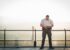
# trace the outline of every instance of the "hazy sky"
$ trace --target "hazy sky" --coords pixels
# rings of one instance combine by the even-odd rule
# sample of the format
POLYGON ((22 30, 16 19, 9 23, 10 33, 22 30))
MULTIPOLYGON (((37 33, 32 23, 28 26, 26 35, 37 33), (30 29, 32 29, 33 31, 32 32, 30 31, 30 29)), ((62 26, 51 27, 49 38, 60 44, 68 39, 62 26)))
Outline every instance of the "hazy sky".
POLYGON ((39 27, 40 28, 39 24, 42 18, 43 19, 47 13, 48 14, 49 14, 51 19, 54 21, 54 25, 55 27, 53 28, 58 29, 56 28, 60 29, 59 28, 65 29, 63 28, 70 28, 70 13, 69 15, 70 11, 70 0, 0 0, 0 26, 1 28, 14 29, 25 29, 25 28, 29 29, 33 26, 37 27, 38 28, 39 27))
MULTIPOLYGON (((37 30, 38 29, 41 29, 40 24, 41 18, 42 20, 45 16, 45 15, 49 14, 51 19, 53 20, 54 24, 53 30, 54 29, 62 29, 67 28, 65 29, 70 29, 70 0, 0 0, 0 29, 5 29, 3 28, 10 29, 32 29, 32 26, 35 26, 37 30)), ((24 36, 23 31, 22 33, 18 32, 17 31, 16 34, 14 34, 15 32, 12 34, 12 32, 8 32, 10 33, 9 35, 7 31, 7 39, 8 39, 12 38, 10 37, 11 35, 14 40, 15 36, 16 35, 19 35, 17 37, 19 38, 17 39, 22 39, 24 37, 25 39, 28 35, 28 40, 30 36, 31 39, 31 33, 29 36, 28 32, 29 33, 28 31, 24 36), (18 34, 17 33, 20 33, 20 35, 18 34)), ((65 32, 58 32, 58 33, 57 35, 55 31, 55 34, 53 31, 53 38, 55 39, 64 39, 64 35, 63 37, 61 36, 65 34, 63 33, 65 32), (60 35, 60 38, 59 37, 60 35), (58 38, 55 38, 56 37, 58 38)), ((40 34, 39 33, 37 37, 40 39, 41 39, 41 36, 38 36, 42 34, 40 34)), ((68 39, 70 39, 69 37, 70 37, 68 33, 68 39)))

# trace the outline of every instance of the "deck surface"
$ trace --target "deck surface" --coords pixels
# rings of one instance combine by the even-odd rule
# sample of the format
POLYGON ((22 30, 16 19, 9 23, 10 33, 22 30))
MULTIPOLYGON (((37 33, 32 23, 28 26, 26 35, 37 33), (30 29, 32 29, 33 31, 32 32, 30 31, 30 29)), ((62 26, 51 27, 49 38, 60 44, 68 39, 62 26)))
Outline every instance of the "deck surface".
POLYGON ((0 48, 0 50, 70 50, 70 48, 56 48, 52 49, 46 48, 42 49, 36 48, 0 48))

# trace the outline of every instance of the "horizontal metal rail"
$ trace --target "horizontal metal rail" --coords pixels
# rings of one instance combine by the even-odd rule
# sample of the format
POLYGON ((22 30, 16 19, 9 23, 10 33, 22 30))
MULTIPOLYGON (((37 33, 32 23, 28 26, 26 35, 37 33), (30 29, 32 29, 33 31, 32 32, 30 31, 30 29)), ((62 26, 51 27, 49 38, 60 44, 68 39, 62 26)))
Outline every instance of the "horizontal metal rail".
MULTIPOLYGON (((5 30, 6 31, 43 31, 41 30, 5 30)), ((65 30, 51 30, 54 31, 65 31, 65 30)), ((3 30, 1 30, 0 31, 5 31, 3 30)), ((66 30, 67 31, 70 31, 70 30, 66 30)))
MULTIPOLYGON (((0 30, 0 31, 4 31, 4 49, 6 46, 6 40, 7 42, 6 37, 6 31, 34 31, 35 33, 34 37, 35 37, 34 43, 35 41, 34 47, 36 47, 36 40, 37 42, 36 37, 36 32, 39 31, 43 31, 41 30, 35 30, 37 29, 33 30, 8 30, 4 29, 6 30, 0 30)), ((65 48, 66 46, 66 41, 70 41, 70 40, 65 39, 68 38, 66 36, 66 34, 67 36, 66 31, 70 31, 70 30, 63 29, 65 30, 51 30, 54 31, 64 31, 65 33, 64 32, 65 36, 64 40, 65 42, 65 48)), ((17 41, 21 41, 19 40, 14 40, 17 41)), ((55 40, 51 40, 54 41, 55 41, 55 40)), ((22 39, 22 41, 23 41, 23 40, 22 39)), ((58 40, 56 40, 56 41, 57 41, 58 40)))

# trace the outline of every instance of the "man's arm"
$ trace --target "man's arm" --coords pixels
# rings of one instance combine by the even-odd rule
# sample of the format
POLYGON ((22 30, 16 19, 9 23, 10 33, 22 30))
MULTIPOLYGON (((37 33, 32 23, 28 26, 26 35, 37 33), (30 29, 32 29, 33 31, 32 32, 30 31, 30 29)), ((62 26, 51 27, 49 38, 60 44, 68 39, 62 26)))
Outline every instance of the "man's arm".
POLYGON ((42 26, 44 25, 40 24, 41 27, 44 27, 42 26))
POLYGON ((41 20, 40 26, 43 28, 44 27, 43 24, 43 20, 41 20))

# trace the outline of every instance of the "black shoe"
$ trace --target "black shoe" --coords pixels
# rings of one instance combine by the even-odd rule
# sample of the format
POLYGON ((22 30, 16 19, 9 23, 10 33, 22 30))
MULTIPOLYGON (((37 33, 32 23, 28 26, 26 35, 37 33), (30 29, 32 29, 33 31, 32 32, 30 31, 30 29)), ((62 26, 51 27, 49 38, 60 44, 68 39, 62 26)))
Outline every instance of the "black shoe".
POLYGON ((45 47, 40 47, 40 49, 43 49, 45 47))
POLYGON ((49 49, 55 49, 53 47, 49 47, 49 49))

